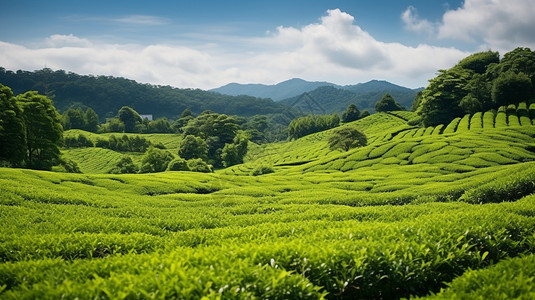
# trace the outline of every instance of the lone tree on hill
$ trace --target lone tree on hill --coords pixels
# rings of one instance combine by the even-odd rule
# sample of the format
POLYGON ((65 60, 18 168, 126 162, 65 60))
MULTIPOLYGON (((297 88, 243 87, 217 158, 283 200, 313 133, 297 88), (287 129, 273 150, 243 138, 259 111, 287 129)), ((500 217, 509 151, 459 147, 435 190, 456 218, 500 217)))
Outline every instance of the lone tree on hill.
POLYGON ((396 111, 405 110, 405 108, 394 100, 394 98, 388 93, 384 95, 380 101, 376 103, 375 108, 376 112, 396 111))
POLYGON ((329 139, 328 143, 331 150, 342 149, 343 151, 347 151, 353 148, 365 146, 367 145, 367 136, 355 128, 347 127, 337 129, 329 139))

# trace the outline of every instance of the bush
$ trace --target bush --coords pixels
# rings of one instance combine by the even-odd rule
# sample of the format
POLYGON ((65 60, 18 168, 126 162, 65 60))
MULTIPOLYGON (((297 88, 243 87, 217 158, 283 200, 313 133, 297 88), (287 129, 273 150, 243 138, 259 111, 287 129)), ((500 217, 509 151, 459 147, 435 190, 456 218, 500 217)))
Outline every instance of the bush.
POLYGON ((259 165, 261 166, 257 166, 251 173, 252 176, 256 176, 273 173, 275 172, 273 168, 271 166, 263 165, 259 165))
POLYGON ((174 157, 170 152, 159 149, 151 146, 147 151, 143 157, 142 160, 141 173, 163 172, 167 169, 168 165, 174 158, 174 157))
POLYGON ((139 170, 138 166, 134 164, 130 156, 123 156, 115 166, 114 168, 109 171, 109 173, 114 174, 130 174, 137 173, 139 170))
POLYGON ((191 159, 187 161, 187 165, 191 171, 196 172, 210 173, 213 172, 212 167, 212 166, 208 164, 203 160, 199 158, 195 159, 191 159))
POLYGON ((188 166, 187 161, 181 158, 176 158, 170 162, 167 169, 169 171, 190 171, 190 169, 188 166))

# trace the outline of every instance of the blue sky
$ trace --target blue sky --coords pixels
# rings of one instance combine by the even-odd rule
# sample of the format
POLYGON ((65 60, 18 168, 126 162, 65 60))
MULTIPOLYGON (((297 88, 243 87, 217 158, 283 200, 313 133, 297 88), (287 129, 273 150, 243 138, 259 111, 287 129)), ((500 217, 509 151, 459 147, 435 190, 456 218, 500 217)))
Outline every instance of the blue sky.
POLYGON ((201 1, 50 1, 0 0, 0 66, 12 70, 34 70, 46 67, 84 74, 121 76, 148 83, 207 89, 233 82, 271 84, 295 77, 311 80, 350 84, 376 79, 386 80, 410 87, 425 86, 438 69, 450 67, 468 54, 489 49, 503 53, 519 46, 535 48, 535 1, 527 0, 405 1, 401 0, 381 1, 336 1, 201 1))

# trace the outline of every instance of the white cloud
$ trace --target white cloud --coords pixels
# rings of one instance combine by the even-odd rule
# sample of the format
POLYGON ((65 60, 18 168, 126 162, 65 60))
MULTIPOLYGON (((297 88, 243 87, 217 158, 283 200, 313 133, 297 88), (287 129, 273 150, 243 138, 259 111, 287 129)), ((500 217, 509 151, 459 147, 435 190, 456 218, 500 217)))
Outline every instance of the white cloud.
POLYGON ((64 35, 56 34, 46 38, 46 45, 54 48, 67 47, 71 46, 72 47, 89 47, 91 46, 91 42, 86 39, 79 38, 73 35, 74 34, 64 35))
POLYGON ((164 25, 169 23, 169 20, 165 19, 165 18, 153 16, 145 15, 130 15, 120 18, 119 18, 113 20, 120 23, 124 23, 132 25, 154 26, 159 25, 164 25))
POLYGON ((135 45, 101 43, 72 36, 55 35, 47 39, 46 47, 34 48, 0 42, 0 66, 13 70, 19 69, 32 70, 43 68, 62 69, 82 74, 122 76, 143 82, 184 87, 214 88, 230 82, 253 83, 275 83, 295 77, 311 80, 331 81, 340 84, 353 84, 374 79, 381 79, 411 87, 425 86, 438 69, 450 67, 468 54, 457 49, 422 45, 411 47, 396 43, 388 43, 377 40, 355 23, 354 17, 339 10, 330 10, 316 23, 299 28, 287 27, 278 27, 275 33, 266 36, 248 39, 247 51, 239 47, 233 48, 224 44, 190 46, 186 47, 179 44, 135 45))
POLYGON ((486 47, 504 51, 510 50, 518 46, 535 47, 535 2, 531 0, 466 0, 461 8, 450 10, 444 14, 442 23, 439 28, 438 37, 444 39, 453 39, 466 41, 474 43, 484 43, 486 47))
POLYGON ((421 33, 433 34, 434 30, 435 25, 426 19, 422 19, 418 16, 416 8, 412 6, 410 6, 402 13, 401 18, 405 25, 405 29, 416 32, 421 33))

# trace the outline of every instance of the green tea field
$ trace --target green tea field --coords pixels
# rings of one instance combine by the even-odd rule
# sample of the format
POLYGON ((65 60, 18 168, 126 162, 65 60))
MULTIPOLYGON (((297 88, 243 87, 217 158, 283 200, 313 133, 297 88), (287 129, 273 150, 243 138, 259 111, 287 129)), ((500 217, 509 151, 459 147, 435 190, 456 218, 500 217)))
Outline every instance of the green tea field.
MULTIPOLYGON (((421 128, 407 124, 415 115, 410 112, 378 113, 341 126, 355 127, 367 135, 369 145, 344 152, 330 150, 327 142, 334 129, 312 134, 296 140, 262 145, 250 144, 245 163, 210 173, 180 172, 111 175, 106 173, 123 153, 97 147, 64 149, 64 155, 79 164, 83 174, 75 174, 0 168, 0 299, 398 299, 402 298, 459 299, 534 299, 535 290, 535 106, 525 104, 457 118, 445 126, 421 128), (274 173, 253 176, 251 171, 261 165, 273 167, 274 173)), ((155 144, 162 143, 175 155, 181 137, 169 134, 142 135, 155 144)), ((91 140, 108 136, 69 130, 66 135, 86 134, 91 140)))

